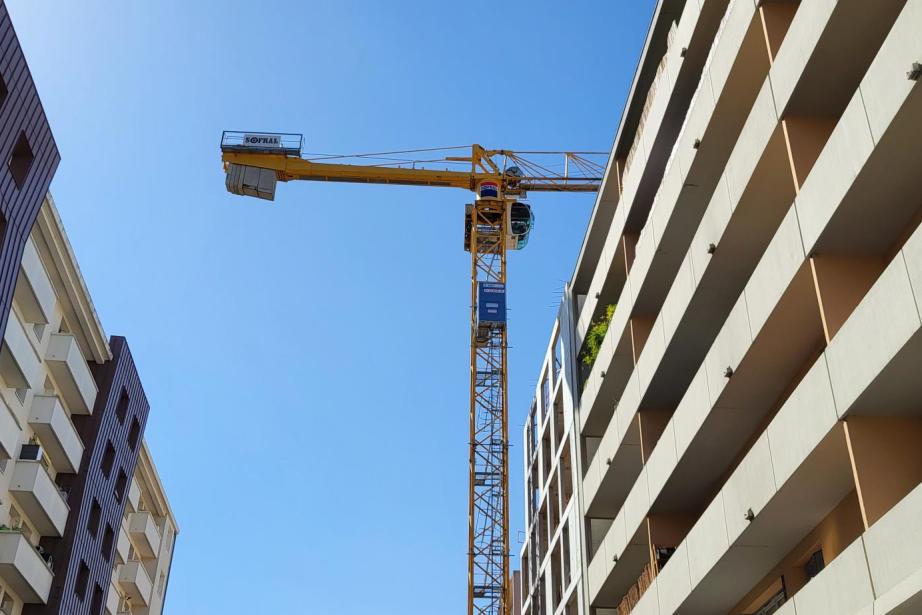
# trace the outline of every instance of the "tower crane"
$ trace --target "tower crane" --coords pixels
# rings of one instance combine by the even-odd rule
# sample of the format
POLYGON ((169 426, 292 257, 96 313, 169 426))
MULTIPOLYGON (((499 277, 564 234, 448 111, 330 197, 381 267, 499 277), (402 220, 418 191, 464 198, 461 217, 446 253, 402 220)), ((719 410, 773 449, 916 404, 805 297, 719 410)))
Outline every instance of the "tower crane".
POLYGON ((604 164, 591 157, 606 155, 602 152, 516 152, 500 149, 486 149, 479 145, 345 156, 304 154, 302 134, 224 131, 220 145, 228 192, 274 201, 277 181, 303 180, 461 188, 475 193, 474 201, 465 207, 464 250, 471 252, 469 505, 468 516, 468 615, 510 615, 512 607, 509 530, 509 493, 506 292, 506 252, 524 248, 535 221, 530 206, 522 200, 531 192, 597 192, 604 173, 604 164), (564 164, 562 170, 554 171, 545 160, 552 155, 564 164), (433 165, 454 166, 450 169, 434 169, 433 165), (446 151, 456 155, 437 155, 446 151))

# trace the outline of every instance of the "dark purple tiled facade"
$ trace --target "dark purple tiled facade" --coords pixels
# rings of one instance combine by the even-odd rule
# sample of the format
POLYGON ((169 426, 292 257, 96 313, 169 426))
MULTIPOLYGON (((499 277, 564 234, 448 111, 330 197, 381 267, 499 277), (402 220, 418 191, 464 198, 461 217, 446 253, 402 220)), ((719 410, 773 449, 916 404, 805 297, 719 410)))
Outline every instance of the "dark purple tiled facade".
POLYGON ((0 261, 0 336, 5 330, 24 247, 60 160, 59 154, 31 76, 4 2, 0 0, 0 164, 0 261))
POLYGON ((146 397, 126 340, 121 337, 112 337, 110 343, 113 359, 101 365, 90 364, 99 390, 92 415, 74 417, 74 423, 85 447, 85 452, 78 475, 68 475, 60 484, 69 492, 68 501, 70 512, 64 534, 61 538, 42 538, 42 547, 52 555, 54 579, 47 605, 27 605, 23 615, 99 615, 103 612, 112 572, 115 547, 128 496, 128 491, 138 458, 149 409, 146 397))

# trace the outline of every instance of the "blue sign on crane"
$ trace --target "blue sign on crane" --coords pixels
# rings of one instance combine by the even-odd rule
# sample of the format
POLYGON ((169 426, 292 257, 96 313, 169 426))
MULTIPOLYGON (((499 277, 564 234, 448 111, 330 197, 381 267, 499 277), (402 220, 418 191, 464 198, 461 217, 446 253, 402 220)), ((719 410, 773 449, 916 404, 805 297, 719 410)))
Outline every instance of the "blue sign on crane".
POLYGON ((478 325, 482 325, 494 327, 499 326, 504 326, 506 322, 506 294, 505 283, 481 282, 478 283, 478 294, 477 315, 478 325))

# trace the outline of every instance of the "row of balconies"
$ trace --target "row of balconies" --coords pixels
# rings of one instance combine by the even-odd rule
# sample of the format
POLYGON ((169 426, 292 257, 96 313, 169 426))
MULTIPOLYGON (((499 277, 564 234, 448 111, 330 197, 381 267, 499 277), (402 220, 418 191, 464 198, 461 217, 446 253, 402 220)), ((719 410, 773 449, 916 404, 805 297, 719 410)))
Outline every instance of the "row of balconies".
MULTIPOLYGON (((921 385, 913 374, 922 356, 922 307, 913 292, 922 279, 922 230, 916 231, 851 314, 836 330, 826 350, 799 382, 762 434, 696 521, 673 538, 679 549, 657 578, 652 595, 637 602, 637 613, 674 613, 749 612, 776 594, 769 584, 781 574, 784 578, 785 595, 801 613, 857 613, 873 602, 904 612, 921 603, 922 535, 907 506, 917 515, 922 491, 922 456, 917 443, 922 436, 921 385), (835 583, 797 579, 798 567, 808 568, 803 558, 816 550, 829 567, 857 577, 855 583, 835 590, 835 583), (868 536, 888 536, 886 546, 869 544, 868 536), (863 547, 854 542, 864 532, 863 547), (876 577, 873 587, 865 578, 876 577)), ((615 601, 618 574, 623 588, 644 563, 641 557, 631 565, 631 544, 644 550, 644 538, 625 538, 624 529, 634 527, 646 513, 648 528, 668 519, 662 514, 675 507, 664 495, 670 488, 681 459, 691 453, 678 444, 670 423, 590 568, 590 590, 596 600, 615 601)), ((705 489, 708 479, 695 472, 690 490, 705 489)), ((714 440, 714 435, 700 435, 704 423, 696 430, 691 424, 689 437, 714 440)), ((699 470, 707 452, 701 449, 693 452, 699 470)), ((721 422, 733 417, 713 407, 721 422)), ((690 414, 707 421, 697 409, 690 414)))
MULTIPOLYGON (((703 216, 716 190, 736 140, 743 128, 751 104, 755 101, 769 68, 769 59, 756 10, 751 2, 737 0, 731 4, 720 38, 715 42, 685 123, 674 145, 675 153, 654 200, 647 224, 639 235, 626 224, 631 214, 624 210, 633 203, 626 200, 616 216, 604 253, 612 256, 600 263, 595 290, 602 303, 616 303, 617 307, 602 348, 582 391, 581 406, 581 431, 585 436, 600 437, 612 414, 613 402, 624 394, 634 365, 653 331, 655 317, 663 303, 673 279, 691 274, 682 265, 682 259, 703 216), (610 280, 621 281, 612 286, 610 280)), ((584 310, 578 330, 583 330, 588 320, 584 310)))
POLYGON ((129 487, 126 514, 117 537, 115 556, 116 566, 113 577, 114 585, 110 587, 107 603, 107 609, 111 615, 116 615, 120 596, 127 597, 134 606, 144 608, 150 605, 152 586, 152 581, 146 567, 159 556, 162 538, 156 517, 149 511, 141 510, 141 492, 137 481, 133 481, 129 487))
POLYGON ((160 530, 153 514, 147 511, 130 512, 126 517, 122 529, 119 533, 116 548, 116 576, 122 594, 131 598, 132 604, 146 606, 150 604, 152 583, 144 563, 159 556, 162 539, 160 530))
MULTIPOLYGON (((70 513, 66 496, 57 485, 44 463, 49 463, 57 473, 76 473, 84 453, 84 446, 71 419, 71 414, 89 414, 92 410, 97 392, 96 384, 74 336, 66 333, 46 334, 46 327, 53 319, 56 295, 33 243, 29 240, 24 251, 14 298, 18 311, 11 311, 0 349, 0 376, 8 387, 15 389, 21 403, 28 404, 29 412, 24 416, 0 400, 0 454, 12 460, 9 488, 10 494, 35 531, 42 536, 62 536, 70 513), (45 389, 43 364, 54 380, 59 397, 38 393, 45 389), (33 444, 23 446, 23 418, 41 443, 40 447, 33 444), (29 389, 37 392, 30 397, 19 393, 29 389)), ((47 601, 53 577, 50 563, 18 529, 2 529, 0 533, 0 578, 26 603, 43 603, 47 601)))
POLYGON ((14 297, 19 313, 11 313, 0 350, 0 375, 9 387, 19 389, 40 388, 40 365, 43 361, 52 376, 63 400, 71 414, 91 414, 97 391, 95 381, 73 335, 61 332, 45 336, 45 327, 52 322, 56 301, 55 291, 31 239, 25 246, 14 297), (26 322, 33 329, 26 333, 26 322))
MULTIPOLYGON (((586 290, 575 289, 586 293, 578 308, 576 331, 576 346, 580 348, 590 324, 603 314, 607 305, 615 302, 625 282, 624 262, 632 260, 636 233, 646 222, 657 186, 668 168, 681 166, 688 170, 688 155, 680 156, 682 164, 674 163, 669 153, 675 143, 678 130, 687 131, 682 122, 696 88, 710 97, 710 77, 699 79, 703 66, 716 63, 710 61, 717 43, 715 36, 728 4, 728 0, 711 0, 698 3, 686 3, 669 47, 662 59, 654 92, 647 96, 648 118, 634 136, 633 155, 628 169, 622 160, 613 161, 618 177, 608 177, 600 199, 600 203, 610 191, 619 193, 617 206, 595 269, 586 290), (708 83, 706 88, 699 87, 700 83, 708 83)), ((726 127, 710 139, 709 148, 733 134, 732 128, 726 127)), ((719 65, 709 72, 719 78, 724 67, 719 65)), ((754 62, 745 70, 758 72, 760 65, 754 62)), ((689 134, 690 139, 699 139, 702 134, 689 134)))
MULTIPOLYGON (((37 395, 33 397, 28 423, 42 443, 45 454, 58 472, 73 473, 77 471, 83 454, 83 444, 69 416, 62 406, 58 398, 54 396, 37 395)), ((0 398, 0 448, 5 456, 9 458, 17 457, 22 432, 16 417, 8 406, 0 398)))
MULTIPOLYGON (((53 572, 43 557, 18 530, 0 530, 0 578, 26 603, 43 603, 47 600, 53 579, 53 572)), ((123 561, 116 568, 115 576, 121 593, 131 598, 133 605, 147 606, 150 602, 153 585, 142 561, 123 561)), ((154 556, 159 548, 160 535, 149 512, 132 513, 128 522, 129 532, 144 553, 154 556)), ((110 588, 107 606, 112 614, 117 613, 119 592, 110 588)), ((121 531, 119 541, 120 547, 125 533, 121 531)), ((128 557, 126 549, 122 557, 128 557)))
MULTIPOLYGON (((922 394, 907 373, 920 323, 912 292, 917 274, 903 264, 922 262, 922 239, 912 238, 882 275, 880 261, 900 239, 918 206, 919 182, 904 161, 918 158, 920 107, 907 104, 915 85, 903 71, 922 50, 909 25, 918 22, 922 3, 910 2, 878 54, 877 50, 902 3, 886 3, 870 23, 855 7, 826 6, 827 15, 796 13, 790 26, 798 49, 780 44, 772 71, 773 96, 761 96, 739 141, 755 162, 730 164, 725 198, 736 199, 714 219, 706 216, 691 250, 699 243, 719 246, 706 257, 688 253, 688 280, 677 279, 638 354, 628 397, 623 396, 586 478, 587 509, 596 506, 595 515, 620 510, 590 566, 590 596, 606 592, 605 605, 637 578, 645 559, 630 552, 650 552, 646 539, 630 529, 697 497, 738 462, 740 449, 774 411, 785 416, 774 400, 803 404, 796 391, 829 372, 840 418, 849 412, 905 412, 922 394), (806 75, 813 68, 802 46, 805 39, 827 52, 847 43, 850 69, 863 71, 876 55, 856 97, 830 122, 777 121, 785 107, 808 104, 804 88, 787 70, 806 75), (841 31, 826 33, 825 24, 834 17, 839 23, 862 19, 867 45, 842 42, 841 31), (732 235, 751 239, 752 222, 772 211, 776 222, 762 219, 764 238, 746 256, 732 235), (775 186, 785 174, 793 172, 796 213, 775 186), (669 350, 689 352, 700 344, 707 350, 686 365, 668 361, 669 350), (682 322, 698 325, 699 340, 674 340, 682 322), (719 313, 714 332, 701 334, 701 317, 708 308, 719 313), (817 345, 829 345, 817 367, 807 372, 817 345), (714 310, 715 289, 720 288, 731 302, 714 310), (743 280, 743 295, 734 307, 735 290, 729 280, 743 280), (846 267, 826 253, 852 254, 846 267), (639 429, 645 418, 654 435, 648 442, 639 429), (673 377, 672 389, 656 377, 657 372, 673 377), (622 458, 635 460, 622 477, 622 458), (660 416, 645 409, 677 408, 660 416), (765 110, 773 107, 774 124, 765 120, 765 110), (696 306, 694 300, 702 290, 710 294, 696 306), (718 255, 730 259, 716 268, 718 255), (875 278, 878 285, 864 297, 875 278)), ((656 597, 638 602, 637 612, 671 612, 681 606, 689 612, 717 612, 734 607, 717 601, 729 582, 742 592, 758 580, 759 567, 780 557, 854 487, 844 436, 796 446, 797 454, 809 453, 800 489, 784 488, 778 463, 806 417, 806 408, 801 406, 788 438, 775 443, 770 426, 692 529, 687 519, 671 524, 682 542, 675 556, 687 564, 667 566, 652 586, 660 585, 657 610, 648 610, 656 597), (755 489, 774 462, 777 499, 761 518, 768 502, 733 489, 755 489), (780 512, 804 509, 804 485, 823 501, 792 528, 780 512), (730 544, 707 540, 721 534, 703 530, 721 522, 730 544), (692 569, 691 578, 680 582, 675 575, 692 569), (751 555, 753 545, 762 548, 764 559, 751 555)), ((831 94, 825 103, 839 105, 831 94)))
MULTIPOLYGON (((73 335, 65 333, 54 333, 49 336, 43 359, 45 364, 55 380, 56 386, 63 400, 72 414, 91 414, 97 392, 97 387, 87 364, 73 335)), ((21 389, 35 388, 41 362, 37 353, 35 343, 30 340, 18 318, 12 316, 8 321, 0 353, 0 375, 10 388, 21 389)))
MULTIPOLYGON (((672 105, 672 90, 678 78, 676 73, 682 70, 693 72, 694 68, 683 69, 682 58, 688 54, 686 49, 680 54, 677 46, 672 60, 668 64, 664 56, 659 73, 665 73, 657 77, 656 82, 668 83, 669 87, 666 92, 655 94, 649 93, 644 115, 652 119, 650 126, 656 126, 656 130, 640 131, 647 134, 638 134, 635 142, 637 145, 633 150, 635 154, 640 153, 639 157, 632 155, 632 160, 646 159, 653 144, 653 137, 657 136, 662 117, 666 112, 667 104, 672 105)), ((719 21, 722 10, 714 9, 721 2, 712 2, 703 10, 703 17, 698 12, 699 6, 690 2, 677 31, 674 27, 670 34, 671 41, 678 37, 688 45, 693 38, 696 38, 691 55, 692 61, 688 63, 688 67, 700 66, 703 61, 703 55, 699 48, 703 46, 699 39, 707 38, 709 29, 713 36, 713 26, 719 21), (695 60, 695 54, 700 56, 695 60)), ((539 540, 537 544, 530 545, 532 549, 537 549, 541 546, 547 547, 545 540, 539 540)), ((634 169, 643 171, 645 164, 632 164, 634 169)), ((582 311, 583 315, 592 313, 592 305, 582 311)), ((548 479, 550 472, 545 470, 540 475, 548 479)), ((543 561, 548 554, 541 552, 539 561, 543 561)), ((626 182, 632 186, 636 182, 629 177, 626 182)), ((562 440, 565 436, 559 434, 556 440, 562 440)), ((689 77, 686 73, 682 78, 687 82, 689 77)), ((550 490, 550 482, 544 489, 550 490)), ((539 474, 532 468, 535 475, 539 474)), ((688 82, 684 87, 688 88, 688 82)))

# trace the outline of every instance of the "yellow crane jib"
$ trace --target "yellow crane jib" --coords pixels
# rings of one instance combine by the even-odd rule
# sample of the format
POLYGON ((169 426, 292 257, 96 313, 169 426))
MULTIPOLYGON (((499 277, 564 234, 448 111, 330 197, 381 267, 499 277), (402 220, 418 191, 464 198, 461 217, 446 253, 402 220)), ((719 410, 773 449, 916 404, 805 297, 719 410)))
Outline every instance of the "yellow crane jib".
POLYGON ((604 156, 605 152, 573 152, 489 150, 478 145, 350 155, 306 154, 301 134, 225 131, 220 142, 228 192, 274 201, 277 181, 301 180, 462 188, 475 193, 475 201, 465 206, 464 249, 471 253, 470 369, 468 543, 468 615, 509 615, 512 610, 509 529, 509 488, 506 293, 506 253, 526 246, 535 219, 530 206, 521 200, 530 192, 594 192, 600 187, 606 162, 593 160, 591 156, 604 156))

